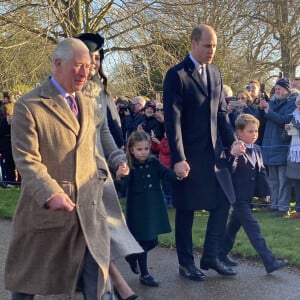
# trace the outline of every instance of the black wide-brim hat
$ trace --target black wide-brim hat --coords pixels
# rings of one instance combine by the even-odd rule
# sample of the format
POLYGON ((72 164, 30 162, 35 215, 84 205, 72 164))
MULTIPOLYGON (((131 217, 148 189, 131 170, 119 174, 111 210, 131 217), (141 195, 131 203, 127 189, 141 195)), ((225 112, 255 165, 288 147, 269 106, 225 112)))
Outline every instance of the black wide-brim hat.
POLYGON ((94 52, 98 50, 102 49, 104 43, 104 39, 100 34, 96 33, 83 33, 76 36, 74 37, 80 39, 88 48, 90 52, 94 52))

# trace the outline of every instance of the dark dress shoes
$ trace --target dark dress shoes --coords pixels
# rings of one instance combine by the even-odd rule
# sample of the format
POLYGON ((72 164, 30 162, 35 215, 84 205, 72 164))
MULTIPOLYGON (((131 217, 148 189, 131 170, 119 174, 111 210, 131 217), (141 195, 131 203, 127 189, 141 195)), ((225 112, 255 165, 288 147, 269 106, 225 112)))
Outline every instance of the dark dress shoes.
POLYGON ((205 280, 206 276, 206 275, 199 270, 193 263, 192 265, 184 266, 180 265, 179 267, 179 271, 180 275, 185 277, 191 280, 200 281, 201 281, 205 280))
POLYGON ((155 287, 159 286, 159 283, 155 278, 148 274, 149 275, 140 276, 139 281, 143 284, 148 286, 155 287))
POLYGON ((276 260, 271 263, 272 264, 265 265, 265 270, 266 268, 267 273, 271 273, 284 267, 288 265, 288 261, 286 260, 276 260))
POLYGON ((130 256, 126 256, 125 259, 128 263, 132 272, 135 274, 139 274, 139 271, 138 267, 137 258, 135 255, 128 255, 130 256))
POLYGON ((226 256, 220 256, 219 259, 221 262, 222 263, 229 267, 231 267, 238 266, 238 262, 232 258, 228 255, 224 255, 226 256))
POLYGON ((135 294, 133 294, 126 298, 122 298, 117 289, 115 287, 114 289, 114 293, 117 299, 118 300, 134 300, 139 298, 139 296, 135 294))
POLYGON ((233 269, 227 266, 223 263, 217 258, 206 258, 202 257, 200 263, 200 267, 205 270, 212 269, 214 270, 221 275, 229 276, 233 276, 236 275, 236 271, 233 269))

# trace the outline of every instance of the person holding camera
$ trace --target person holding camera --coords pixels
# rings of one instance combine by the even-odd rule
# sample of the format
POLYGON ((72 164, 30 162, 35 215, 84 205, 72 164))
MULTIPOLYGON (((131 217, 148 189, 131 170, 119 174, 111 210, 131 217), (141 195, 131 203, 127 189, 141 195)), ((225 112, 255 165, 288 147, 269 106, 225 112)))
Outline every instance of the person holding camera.
POLYGON ((242 89, 237 92, 236 96, 228 98, 228 103, 227 108, 229 112, 229 118, 234 129, 235 127, 235 122, 236 120, 241 114, 246 113, 253 115, 257 114, 256 113, 256 109, 252 106, 252 99, 250 94, 248 90, 246 89, 242 89))
POLYGON ((138 125, 137 130, 143 130, 148 133, 151 137, 155 137, 159 139, 160 140, 163 138, 164 134, 164 127, 163 123, 159 122, 155 115, 156 111, 156 105, 154 101, 147 101, 144 107, 144 112, 143 119, 142 123, 138 125))
POLYGON ((282 139, 282 135, 284 132, 284 125, 289 123, 292 117, 292 113, 295 109, 295 100, 298 94, 291 92, 289 81, 287 78, 280 78, 275 85, 275 93, 269 102, 264 99, 260 100, 257 118, 261 121, 265 123, 265 129, 262 141, 262 153, 265 164, 268 168, 269 176, 268 176, 271 189, 271 209, 278 211, 278 216, 283 217, 288 215, 289 207, 289 202, 286 173, 287 163, 288 146, 282 139))

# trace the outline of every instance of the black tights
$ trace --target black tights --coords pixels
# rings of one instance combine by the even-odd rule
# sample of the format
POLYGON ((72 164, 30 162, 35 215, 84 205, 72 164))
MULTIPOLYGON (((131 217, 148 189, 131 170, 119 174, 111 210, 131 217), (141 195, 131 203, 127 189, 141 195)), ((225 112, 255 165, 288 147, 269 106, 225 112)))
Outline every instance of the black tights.
POLYGON ((149 273, 147 263, 147 256, 148 252, 157 246, 158 242, 157 238, 153 240, 145 241, 138 241, 138 242, 141 246, 143 248, 144 252, 139 254, 134 254, 127 256, 126 260, 135 261, 137 260, 138 262, 141 274, 141 276, 145 276, 150 274, 149 273))

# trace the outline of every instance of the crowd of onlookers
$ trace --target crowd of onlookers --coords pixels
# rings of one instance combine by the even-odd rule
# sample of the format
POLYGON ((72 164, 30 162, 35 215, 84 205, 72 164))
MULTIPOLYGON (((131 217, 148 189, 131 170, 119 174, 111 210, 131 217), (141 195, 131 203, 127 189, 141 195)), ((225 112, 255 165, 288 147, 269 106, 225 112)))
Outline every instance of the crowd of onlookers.
POLYGON ((224 90, 226 94, 230 121, 233 126, 235 121, 240 114, 247 113, 253 115, 260 121, 259 136, 256 143, 261 146, 264 163, 268 172, 268 179, 271 189, 271 193, 270 197, 261 199, 259 204, 264 205, 277 212, 278 217, 288 217, 292 219, 300 219, 300 150, 300 141, 299 137, 300 121, 298 117, 298 108, 300 101, 300 78, 294 78, 291 82, 286 78, 279 78, 269 93, 266 91, 264 86, 255 80, 250 81, 244 89, 238 90, 234 97, 229 86, 225 86, 224 90), (291 211, 291 202, 296 202, 296 206, 291 211), (295 209, 297 213, 292 213, 295 209))
MULTIPOLYGON (((296 77, 291 82, 286 78, 279 78, 270 91, 266 91, 265 86, 256 80, 251 80, 244 88, 237 90, 234 94, 230 86, 224 85, 223 90, 227 104, 228 116, 233 127, 238 116, 245 113, 253 115, 260 120, 259 135, 257 142, 261 147, 271 189, 271 196, 258 199, 256 205, 265 206, 277 212, 278 216, 294 219, 300 219, 300 138, 298 144, 296 140, 299 136, 300 122, 297 118, 297 104, 300 100, 300 78, 296 77), (291 209, 291 202, 296 202, 295 208, 291 209), (299 155, 297 151, 299 146, 299 155)), ((108 126, 118 147, 125 149, 127 139, 133 132, 142 130, 148 133, 152 140, 152 153, 157 156, 162 163, 169 168, 171 163, 169 146, 164 127, 163 103, 143 96, 137 96, 132 99, 120 96, 115 98, 115 102, 121 122, 121 128, 113 119, 108 117, 108 126)), ((14 164, 10 142, 10 123, 13 112, 14 103, 20 93, 15 96, 9 92, 4 92, 2 101, 0 103, 0 143, 2 182, 2 186, 7 187, 19 185, 21 178, 14 164)), ((173 207, 171 186, 170 182, 162 182, 162 186, 165 202, 168 207, 173 207)), ((125 195, 124 188, 118 187, 120 194, 125 195)))
MULTIPOLYGON (((279 217, 288 217, 292 219, 300 219, 300 138, 298 144, 295 137, 299 137, 300 122, 297 118, 297 104, 300 100, 300 78, 296 77, 291 82, 286 78, 279 78, 270 91, 265 90, 265 85, 256 80, 251 80, 244 88, 237 90, 234 95, 230 86, 224 85, 224 95, 227 102, 228 115, 233 128, 236 120, 241 114, 250 114, 254 116, 260 121, 259 136, 256 143, 261 146, 265 166, 268 172, 268 178, 271 189, 271 196, 255 199, 254 205, 268 208, 276 212, 279 217), (296 135, 291 135, 292 128, 296 135), (299 147, 299 153, 297 156, 297 147, 299 147), (295 202, 295 206, 290 205, 295 202), (286 124, 294 124, 289 126, 286 124)), ((164 131, 163 103, 140 96, 131 99, 120 97, 116 98, 116 104, 121 119, 123 146, 127 139, 134 130, 145 130, 152 138, 152 153, 158 156, 160 160, 165 166, 170 167, 170 155, 167 138, 164 131)), ((172 207, 171 185, 166 182, 162 182, 165 201, 168 206, 172 207)))

